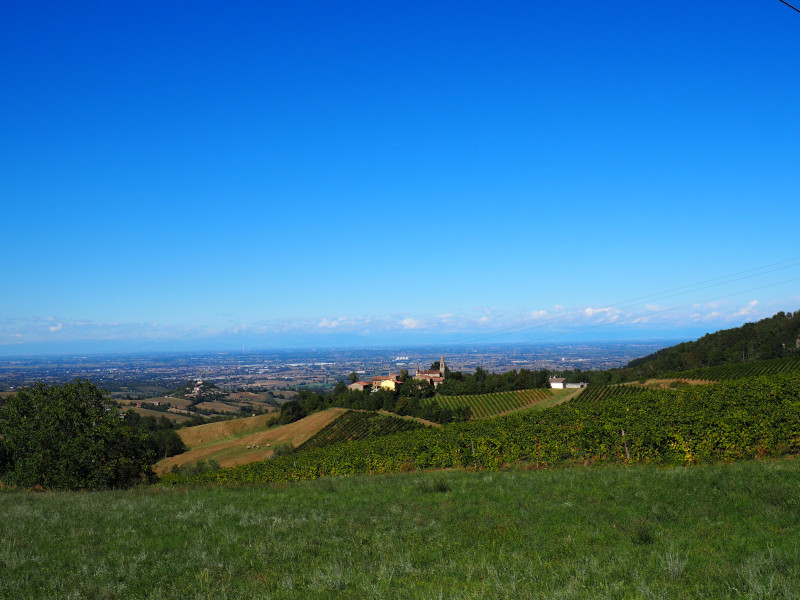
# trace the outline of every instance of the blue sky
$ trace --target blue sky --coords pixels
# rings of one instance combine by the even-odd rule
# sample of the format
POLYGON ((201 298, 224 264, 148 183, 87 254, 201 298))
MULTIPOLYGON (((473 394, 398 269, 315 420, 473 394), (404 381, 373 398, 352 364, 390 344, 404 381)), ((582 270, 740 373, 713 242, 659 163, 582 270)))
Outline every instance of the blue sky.
POLYGON ((476 336, 488 342, 695 336, 800 306, 799 195, 800 15, 777 1, 755 2, 584 2, 562 3, 334 2, 4 3, 0 11, 0 198, 3 217, 0 238, 0 354, 102 347, 106 349, 449 342, 476 336))

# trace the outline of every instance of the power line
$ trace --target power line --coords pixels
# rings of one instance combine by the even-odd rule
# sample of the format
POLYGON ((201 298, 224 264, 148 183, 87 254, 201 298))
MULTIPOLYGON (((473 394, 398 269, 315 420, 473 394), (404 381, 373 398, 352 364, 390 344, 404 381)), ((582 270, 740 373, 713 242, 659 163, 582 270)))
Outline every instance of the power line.
MULTIPOLYGON (((800 281, 800 277, 790 279, 728 294, 724 296, 707 299, 699 302, 708 302, 716 300, 725 299, 734 296, 784 284, 795 281, 800 281)), ((630 317, 626 319, 621 319, 611 322, 597 324, 578 329, 572 330, 570 333, 580 332, 607 326, 636 321, 639 317, 630 317)), ((649 313, 650 315, 659 314, 690 307, 698 302, 693 302, 687 304, 660 310, 649 313)), ((541 340, 564 335, 563 333, 557 333, 546 336, 542 336, 532 341, 541 341, 541 340)))
MULTIPOLYGON (((800 265, 800 256, 748 269, 727 275, 710 279, 679 287, 607 305, 605 308, 629 309, 642 304, 673 297, 691 292, 695 292, 767 274, 800 265)), ((562 316, 557 319, 535 324, 519 324, 484 333, 469 334, 445 343, 450 344, 466 343, 486 339, 568 323, 589 317, 585 311, 576 311, 562 316)), ((662 311, 655 311, 647 314, 657 314, 662 311)))
POLYGON ((800 9, 790 4, 784 0, 778 0, 787 6, 798 12, 800 12, 800 9))

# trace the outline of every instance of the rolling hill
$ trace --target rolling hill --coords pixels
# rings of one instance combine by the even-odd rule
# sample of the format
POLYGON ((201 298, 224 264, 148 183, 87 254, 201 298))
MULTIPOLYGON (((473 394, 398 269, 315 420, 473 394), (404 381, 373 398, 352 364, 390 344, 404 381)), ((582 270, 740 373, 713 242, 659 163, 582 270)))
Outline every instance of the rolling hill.
POLYGON ((654 376, 666 373, 685 371, 721 365, 752 362, 800 355, 800 310, 793 313, 780 312, 773 316, 754 323, 747 323, 739 327, 710 333, 695 341, 682 343, 656 352, 650 355, 631 361, 625 369, 635 376, 654 376))
POLYGON ((268 427, 275 416, 266 415, 220 422, 182 429, 178 432, 181 438, 190 449, 185 453, 161 460, 154 467, 156 474, 168 473, 172 468, 196 463, 201 460, 205 461, 214 460, 222 467, 230 467, 265 460, 272 456, 275 445, 288 443, 295 447, 300 446, 333 421, 346 412, 346 409, 334 408, 312 414, 294 423, 277 427, 268 427))

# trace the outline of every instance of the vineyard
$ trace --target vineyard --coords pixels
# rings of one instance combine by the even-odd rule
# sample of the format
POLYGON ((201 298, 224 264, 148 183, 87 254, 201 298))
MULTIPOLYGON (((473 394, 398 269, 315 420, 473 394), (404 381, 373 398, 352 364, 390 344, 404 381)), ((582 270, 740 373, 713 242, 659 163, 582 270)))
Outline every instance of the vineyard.
POLYGON ((673 372, 664 376, 666 378, 675 378, 693 380, 701 380, 722 381, 769 375, 776 375, 782 373, 800 373, 800 356, 781 358, 759 361, 715 366, 684 371, 673 372))
POLYGON ((439 396, 429 399, 428 402, 436 402, 446 408, 452 409, 469 407, 474 418, 478 419, 491 417, 522 408, 535 405, 556 397, 553 391, 549 389, 529 389, 531 390, 510 391, 476 395, 450 396, 439 396))
POLYGON ((318 477, 460 467, 494 470, 506 465, 527 464, 535 468, 574 464, 645 463, 679 465, 778 456, 800 452, 800 376, 794 373, 674 389, 653 389, 637 387, 610 388, 613 392, 600 393, 540 411, 527 411, 496 418, 451 424, 440 428, 424 428, 386 436, 300 451, 292 455, 187 478, 166 474, 163 483, 235 484, 314 479, 318 477))
POLYGON ((607 385, 605 386, 589 386, 573 403, 576 405, 604 401, 625 402, 626 399, 640 397, 644 391, 642 387, 631 385, 607 385))
POLYGON ((329 424, 314 436, 301 445, 300 449, 305 450, 323 447, 352 441, 369 439, 421 428, 426 426, 414 420, 382 415, 374 412, 350 410, 329 424))

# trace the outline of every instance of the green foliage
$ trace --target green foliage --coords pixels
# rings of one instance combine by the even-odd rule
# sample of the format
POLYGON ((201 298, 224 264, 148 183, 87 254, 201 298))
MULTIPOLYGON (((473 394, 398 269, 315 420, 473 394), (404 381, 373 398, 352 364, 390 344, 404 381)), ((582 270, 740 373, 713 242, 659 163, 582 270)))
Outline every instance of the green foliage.
POLYGON ((800 356, 793 357, 723 365, 712 367, 667 373, 664 377, 673 377, 686 379, 718 381, 739 379, 756 376, 773 375, 781 373, 800 372, 800 356))
POLYGON ((800 337, 800 310, 793 313, 780 312, 773 316, 754 323, 748 323, 740 327, 708 334, 696 341, 683 343, 630 362, 628 368, 648 377, 674 371, 686 371, 699 368, 758 360, 796 356, 800 351, 798 344, 800 337))
POLYGON ((286 456, 295 452, 295 446, 290 442, 285 442, 273 445, 272 449, 273 453, 272 457, 279 457, 286 456))
POLYGON ((353 391, 337 386, 331 394, 320 394, 310 391, 301 391, 296 400, 282 404, 279 420, 281 424, 291 423, 319 410, 336 407, 373 411, 383 410, 401 415, 413 416, 440 423, 445 423, 470 419, 470 412, 463 408, 451 409, 436 403, 423 403, 421 400, 433 394, 434 389, 428 382, 410 379, 396 392, 388 389, 353 391), (404 386, 409 386, 408 390, 412 397, 407 396, 404 386))
POLYGON ((800 460, 779 460, 685 468, 624 468, 528 470, 474 473, 461 470, 374 477, 329 478, 292 485, 261 485, 232 488, 143 489, 131 492, 55 493, 0 492, 0 598, 18 600, 59 599, 267 599, 445 599, 474 600, 521 599, 598 600, 643 599, 800 599, 800 494, 800 460))
POLYGON ((4 437, 6 464, 0 476, 5 483, 25 487, 39 486, 50 489, 103 489, 129 486, 144 479, 150 472, 149 465, 154 457, 149 447, 146 433, 125 425, 115 405, 104 397, 104 393, 87 380, 77 380, 71 383, 49 386, 41 384, 22 389, 8 400, 0 413, 0 432, 4 437))
POLYGON ((404 431, 408 431, 425 427, 424 425, 414 420, 388 416, 370 412, 350 410, 333 421, 304 443, 298 450, 305 450, 333 445, 355 440, 360 440, 376 438, 404 431))
POLYGON ((156 459, 171 457, 185 452, 187 448, 182 440, 175 430, 178 426, 176 422, 170 420, 165 417, 142 416, 132 410, 128 410, 124 415, 125 424, 131 427, 146 433, 149 447, 156 459))
POLYGON ((484 368, 478 367, 474 374, 464 374, 460 372, 449 373, 446 379, 436 389, 437 395, 450 396, 468 395, 549 387, 549 372, 545 370, 531 371, 527 369, 513 370, 500 374, 487 372, 484 368))
POLYGON ((448 480, 440 476, 437 477, 433 476, 431 477, 427 477, 421 480, 418 487, 422 493, 445 493, 451 491, 451 486, 448 480))
POLYGON ((531 406, 552 397, 552 391, 548 389, 532 389, 527 390, 499 392, 477 395, 451 396, 443 396, 437 397, 430 402, 435 403, 451 410, 468 409, 473 418, 486 418, 509 412, 527 406, 531 406))
POLYGON ((464 467, 493 470, 512 464, 527 463, 540 468, 563 464, 612 463, 648 463, 678 465, 779 456, 800 451, 800 375, 783 375, 687 388, 658 390, 629 386, 612 386, 587 390, 572 402, 540 411, 424 429, 297 452, 290 460, 280 458, 223 470, 194 480, 199 483, 249 483, 314 479, 321 476, 464 467))
POLYGON ((708 334, 698 340, 662 349, 650 355, 631 361, 626 367, 601 371, 569 371, 557 373, 571 383, 584 381, 593 386, 667 377, 719 380, 782 371, 776 366, 785 364, 795 371, 800 370, 800 334, 800 310, 793 313, 780 312, 772 317, 753 323, 748 323, 740 327, 708 334), (761 369, 762 365, 774 364, 771 368, 761 369))
POLYGON ((218 471, 220 467, 219 463, 214 459, 205 460, 201 459, 193 464, 177 465, 173 465, 171 472, 174 475, 184 477, 192 477, 205 473, 218 471))
POLYGON ((425 380, 416 379, 410 378, 401 386, 400 393, 403 397, 420 399, 434 396, 435 392, 434 385, 425 380))

